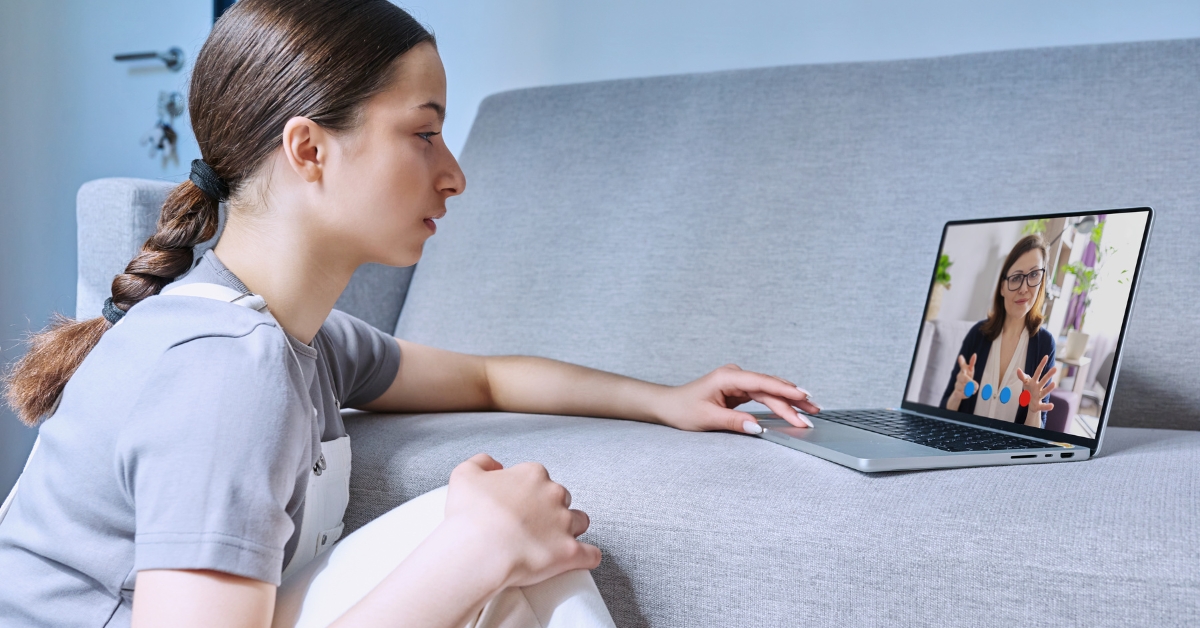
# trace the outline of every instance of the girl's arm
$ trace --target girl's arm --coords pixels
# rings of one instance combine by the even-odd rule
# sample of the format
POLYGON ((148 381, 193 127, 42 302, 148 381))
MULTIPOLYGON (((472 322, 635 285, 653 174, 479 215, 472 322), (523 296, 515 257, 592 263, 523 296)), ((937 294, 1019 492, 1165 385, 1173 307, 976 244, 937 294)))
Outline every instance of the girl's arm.
POLYGON ((227 626, 234 628, 265 628, 271 625, 277 587, 265 582, 214 571, 188 570, 146 570, 138 572, 133 601, 132 628, 171 626, 188 627, 227 626))
POLYGON ((804 416, 793 410, 793 405, 813 414, 821 409, 809 399, 808 393, 785 380, 728 365, 684 386, 664 386, 544 358, 516 356, 482 357, 446 351, 397 339, 401 349, 401 364, 394 383, 382 396, 361 409, 383 412, 501 411, 618 418, 657 423, 688 430, 725 430, 757 432, 757 420, 750 414, 732 409, 753 399, 798 427, 812 427, 804 416))
MULTIPOLYGON (((565 488, 551 480, 543 466, 529 462, 507 469, 487 455, 479 454, 459 465, 451 474, 444 521, 371 592, 349 609, 333 626, 426 627, 459 628, 476 616, 486 602, 506 587, 532 585, 569 570, 595 568, 601 560, 599 548, 577 541, 590 525, 586 513, 570 509, 571 496, 565 488)), ((186 628, 216 626, 268 628, 273 620, 276 587, 268 583, 212 571, 148 570, 139 572, 134 595, 133 628, 168 626, 186 628)))
MULTIPOLYGON (((480 567, 489 557, 489 548, 483 545, 481 535, 455 521, 443 523, 374 590, 345 614, 334 626, 440 626, 462 628, 498 590, 503 578, 503 567, 488 569, 480 567)), ((205 628, 213 626, 227 626, 233 628, 268 628, 272 623, 277 588, 269 583, 214 571, 170 570, 139 571, 134 599, 132 628, 154 627, 205 628)))

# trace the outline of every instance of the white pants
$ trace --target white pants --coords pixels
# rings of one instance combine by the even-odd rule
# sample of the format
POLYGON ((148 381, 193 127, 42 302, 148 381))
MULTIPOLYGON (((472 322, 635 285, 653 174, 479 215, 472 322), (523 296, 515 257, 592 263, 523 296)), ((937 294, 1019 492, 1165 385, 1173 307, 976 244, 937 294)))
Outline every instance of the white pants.
MULTIPOLYGON (((284 581, 278 590, 273 627, 304 627, 329 625, 373 589, 439 525, 444 516, 447 487, 442 487, 403 504, 351 534, 284 581)), ((478 616, 469 622, 468 628, 527 628, 595 627, 616 628, 589 571, 576 569, 532 586, 505 589, 489 601, 478 616)))

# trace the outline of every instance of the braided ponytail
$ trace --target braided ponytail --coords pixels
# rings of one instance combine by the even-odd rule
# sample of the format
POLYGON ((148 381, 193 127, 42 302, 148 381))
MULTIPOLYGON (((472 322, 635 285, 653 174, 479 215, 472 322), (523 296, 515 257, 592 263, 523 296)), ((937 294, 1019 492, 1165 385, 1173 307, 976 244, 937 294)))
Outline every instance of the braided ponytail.
MULTIPOLYGON (((163 287, 188 270, 193 262, 193 247, 215 236, 218 224, 218 204, 189 180, 172 190, 164 203, 156 231, 143 245, 141 251, 113 281, 111 302, 119 312, 118 317, 141 300, 159 293, 163 287)), ((56 313, 47 329, 30 337, 29 350, 12 368, 5 377, 7 401, 23 423, 33 426, 52 413, 67 382, 103 335, 113 324, 104 316, 79 321, 56 313)))
POLYGON ((126 311, 190 269, 194 247, 216 235, 218 202, 236 194, 245 180, 254 175, 281 143, 286 120, 301 115, 332 131, 352 130, 360 124, 362 107, 368 99, 388 87, 394 64, 404 53, 423 42, 435 42, 432 35, 404 11, 387 0, 239 0, 218 20, 195 61, 189 91, 189 117, 204 159, 193 163, 191 179, 173 189, 166 200, 155 232, 112 285, 112 297, 105 305, 105 316, 81 321, 57 315, 47 329, 31 337, 29 352, 5 375, 7 400, 22 421, 32 426, 52 412, 67 382, 102 336, 126 311))
POLYGON ((214 237, 218 226, 218 202, 208 196, 189 180, 173 189, 165 201, 155 232, 143 245, 139 254, 130 261, 123 273, 116 276, 112 284, 112 304, 124 312, 144 299, 159 293, 163 287, 190 269, 193 259, 193 250, 195 246, 214 237))

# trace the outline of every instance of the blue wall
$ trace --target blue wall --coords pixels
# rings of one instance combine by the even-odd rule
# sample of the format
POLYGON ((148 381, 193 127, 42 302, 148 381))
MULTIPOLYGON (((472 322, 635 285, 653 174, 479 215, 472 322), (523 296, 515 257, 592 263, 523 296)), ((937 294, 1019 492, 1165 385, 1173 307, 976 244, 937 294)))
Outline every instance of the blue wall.
MULTIPOLYGON (((1012 48, 1191 37, 1200 37, 1200 3, 1195 0, 844 0, 838 3, 825 0, 611 0, 585 3, 566 0, 413 0, 401 3, 435 30, 448 73, 450 110, 444 134, 453 151, 461 148, 480 99, 495 91, 546 84, 784 64, 893 59, 1012 48)), ((111 62, 112 53, 180 45, 193 60, 211 24, 212 0, 5 0, 0 3, 0 123, 6 147, 0 153, 0 363, 20 356, 19 337, 44 325, 52 311, 73 312, 75 272, 74 195, 81 183, 97 177, 128 176, 180 180, 198 151, 185 127, 177 165, 150 160, 136 140, 154 123, 157 91, 185 88, 186 74, 134 69, 111 62)), ((34 434, 0 408, 0 491, 6 492, 18 472, 34 434)))
POLYGON ((450 109, 445 131, 449 145, 456 151, 465 141, 476 108, 484 96, 497 91, 537 85, 787 64, 896 59, 1017 48, 1193 37, 1200 37, 1200 2, 1193 0, 934 0, 789 0, 607 0, 603 2, 572 2, 565 0, 413 0, 399 2, 435 31, 448 74, 450 109))

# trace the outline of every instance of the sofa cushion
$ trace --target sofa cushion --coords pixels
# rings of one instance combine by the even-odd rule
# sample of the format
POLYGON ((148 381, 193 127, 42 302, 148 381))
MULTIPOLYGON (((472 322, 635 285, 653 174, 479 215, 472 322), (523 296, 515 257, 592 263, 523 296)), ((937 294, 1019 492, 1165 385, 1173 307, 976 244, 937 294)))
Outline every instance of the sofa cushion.
POLYGON ((590 514, 592 526, 583 538, 604 550, 604 561, 593 574, 619 626, 989 626, 1076 625, 1080 626, 1195 625, 1200 621, 1200 528, 1196 524, 1196 495, 1200 493, 1200 432, 1119 428, 1108 431, 1102 456, 1085 462, 866 475, 754 437, 726 433, 688 433, 654 425, 612 420, 506 414, 393 415, 347 415, 355 453, 347 527, 352 530, 401 503, 445 483, 455 465, 481 451, 508 465, 536 460, 572 492, 574 505, 590 514))
POLYGON ((728 362, 801 381, 828 407, 896 405, 903 393, 943 222, 952 219, 1151 205, 1159 210, 1114 400, 1113 424, 1200 429, 1200 333, 1200 308, 1193 307, 1200 290, 1200 170, 1200 71, 1200 39, 1000 52, 906 61, 783 67, 539 88, 499 94, 483 102, 461 158, 469 184, 426 247, 396 331, 402 337, 455 350, 487 354, 534 353, 666 383, 681 383, 728 362))

